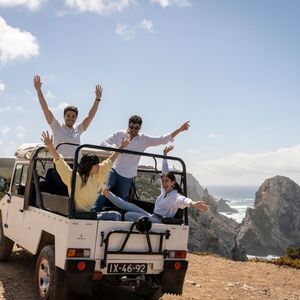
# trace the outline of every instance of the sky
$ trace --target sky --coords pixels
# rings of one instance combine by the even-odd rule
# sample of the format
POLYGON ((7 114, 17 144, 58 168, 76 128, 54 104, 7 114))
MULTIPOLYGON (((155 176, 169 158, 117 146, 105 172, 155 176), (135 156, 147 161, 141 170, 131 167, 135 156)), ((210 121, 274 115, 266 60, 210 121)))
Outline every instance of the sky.
MULTIPOLYGON (((40 141, 41 132, 49 128, 39 105, 33 83, 33 78, 37 73, 41 76, 45 98, 57 119, 62 120, 63 109, 68 103, 79 108, 78 122, 86 116, 95 98, 95 84, 103 85, 103 100, 91 125, 82 136, 82 142, 97 144, 117 130, 126 128, 128 119, 133 113, 143 116, 143 132, 150 135, 157 136, 174 131, 184 122, 189 120, 191 126, 188 132, 181 133, 175 140, 173 155, 180 157, 186 162, 188 172, 192 172, 202 185, 260 185, 267 178, 277 175, 287 176, 300 185, 300 124, 299 120, 300 104, 300 55, 300 1, 294 0, 86 0, 0 0, 0 157, 12 157, 20 144, 40 141)), ((161 153, 162 146, 146 150, 150 152, 161 153)))

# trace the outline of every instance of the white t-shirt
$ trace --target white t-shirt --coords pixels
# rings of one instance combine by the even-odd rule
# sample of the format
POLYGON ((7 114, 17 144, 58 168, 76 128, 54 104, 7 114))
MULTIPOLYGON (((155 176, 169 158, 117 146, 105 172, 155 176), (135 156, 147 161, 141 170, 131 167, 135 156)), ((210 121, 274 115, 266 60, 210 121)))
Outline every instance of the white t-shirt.
MULTIPOLYGON (((59 122, 54 118, 53 119, 50 125, 50 126, 52 130, 54 138, 54 146, 56 147, 58 144, 63 143, 69 143, 80 144, 80 137, 81 135, 84 131, 83 125, 82 123, 75 125, 71 128, 70 128, 59 122)), ((56 151, 64 157, 74 157, 75 151, 77 147, 78 146, 66 145, 61 145, 56 151)))
MULTIPOLYGON (((135 151, 144 152, 148 147, 162 145, 166 144, 174 140, 170 134, 165 135, 160 137, 154 137, 148 136, 144 134, 140 134, 133 138, 130 142, 128 146, 123 149, 135 151)), ((133 155, 122 153, 117 158, 114 163, 113 168, 118 174, 124 177, 128 178, 132 178, 137 175, 137 170, 140 159, 140 155, 133 155)), ((101 145, 109 147, 114 145, 117 147, 121 145, 122 140, 127 134, 127 130, 121 130, 123 131, 118 131, 101 143, 101 145)))
POLYGON ((177 190, 173 190, 172 192, 168 193, 165 192, 160 195, 157 199, 155 203, 154 213, 158 214, 165 217, 174 217, 178 209, 183 209, 190 206, 190 204, 194 202, 190 199, 178 193, 177 190))

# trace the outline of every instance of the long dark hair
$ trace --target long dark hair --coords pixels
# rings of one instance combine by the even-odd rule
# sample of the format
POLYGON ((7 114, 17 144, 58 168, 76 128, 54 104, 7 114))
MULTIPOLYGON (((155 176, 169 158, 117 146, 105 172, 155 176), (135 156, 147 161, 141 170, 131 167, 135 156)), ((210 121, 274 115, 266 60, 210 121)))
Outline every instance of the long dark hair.
POLYGON ((82 180, 81 188, 85 186, 89 177, 90 173, 91 170, 94 165, 99 164, 99 158, 94 154, 85 154, 87 155, 83 155, 80 161, 78 169, 78 172, 82 180))
POLYGON ((167 173, 162 175, 161 178, 165 176, 169 178, 171 181, 175 181, 173 188, 174 186, 174 189, 176 189, 178 193, 183 194, 183 192, 180 186, 176 180, 176 177, 174 173, 173 172, 169 172, 167 173))

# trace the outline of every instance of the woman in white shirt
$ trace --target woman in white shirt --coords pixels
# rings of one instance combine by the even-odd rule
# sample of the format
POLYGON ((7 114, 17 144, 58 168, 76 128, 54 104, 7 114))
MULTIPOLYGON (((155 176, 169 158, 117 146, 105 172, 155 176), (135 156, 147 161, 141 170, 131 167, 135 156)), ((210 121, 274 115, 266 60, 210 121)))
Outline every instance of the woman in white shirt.
MULTIPOLYGON (((116 196, 107 189, 104 190, 103 193, 114 205, 123 210, 127 211, 124 216, 126 221, 137 221, 139 217, 143 216, 147 216, 151 219, 152 223, 161 223, 163 217, 173 218, 179 208, 183 209, 187 207, 192 207, 197 209, 201 211, 207 211, 208 207, 205 202, 201 201, 194 201, 180 194, 180 187, 176 180, 174 173, 170 172, 166 160, 163 160, 163 173, 161 177, 162 185, 161 194, 156 200, 153 214, 151 214, 139 207, 132 203, 130 203, 116 196)), ((166 154, 173 149, 173 147, 166 147, 164 150, 164 155, 168 155, 166 154)))

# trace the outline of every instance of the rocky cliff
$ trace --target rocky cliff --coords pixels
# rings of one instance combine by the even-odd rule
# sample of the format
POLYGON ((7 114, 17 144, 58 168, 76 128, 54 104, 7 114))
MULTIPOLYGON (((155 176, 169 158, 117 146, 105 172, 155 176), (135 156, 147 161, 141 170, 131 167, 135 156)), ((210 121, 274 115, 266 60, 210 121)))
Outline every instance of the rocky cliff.
POLYGON ((231 208, 228 204, 229 201, 227 200, 225 200, 221 198, 217 202, 217 210, 220 214, 220 212, 233 213, 238 213, 238 210, 231 208))
POLYGON ((238 231, 237 243, 244 245, 248 254, 255 255, 283 255, 287 247, 300 247, 300 187, 293 181, 286 177, 280 176, 276 176, 265 181, 256 193, 254 209, 249 208, 247 209, 245 218, 238 231))
POLYGON ((189 219, 190 231, 189 244, 188 246, 191 251, 196 251, 211 252, 236 260, 246 260, 246 253, 242 243, 236 243, 238 223, 222 215, 217 212, 217 203, 213 197, 212 197, 206 189, 202 200, 206 202, 210 207, 209 212, 203 213, 190 209, 189 212, 190 217, 189 219))

